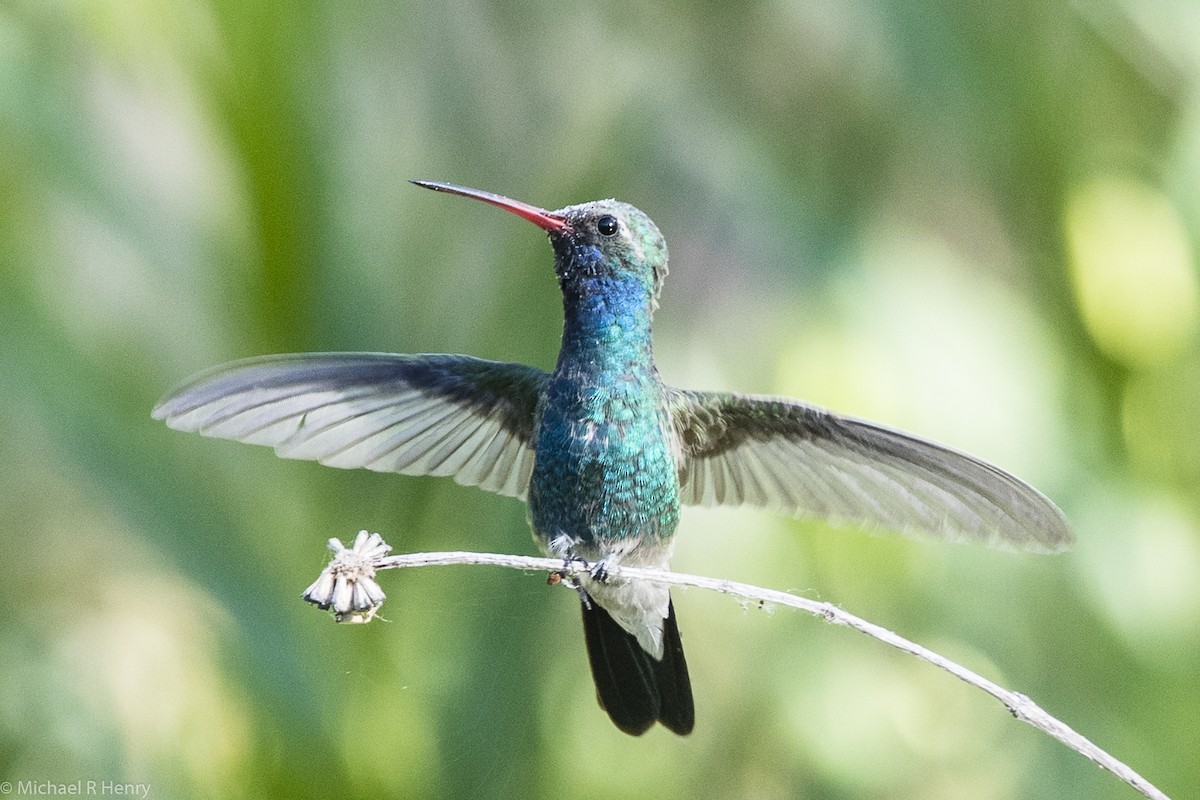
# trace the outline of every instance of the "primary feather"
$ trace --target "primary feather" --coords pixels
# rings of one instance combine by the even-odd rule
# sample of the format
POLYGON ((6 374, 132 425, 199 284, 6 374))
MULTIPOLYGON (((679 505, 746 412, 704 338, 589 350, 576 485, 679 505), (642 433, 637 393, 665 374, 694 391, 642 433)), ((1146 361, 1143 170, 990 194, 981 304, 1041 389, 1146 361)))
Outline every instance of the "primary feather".
POLYGON ((1063 514, 1037 490, 1007 472, 967 454, 882 425, 835 414, 799 402, 778 398, 672 390, 669 401, 681 451, 680 466, 681 502, 702 505, 748 505, 768 508, 795 516, 814 517, 898 531, 927 533, 940 538, 1046 551, 1060 550, 1071 542, 1071 535, 1063 514))
POLYGON ((546 372, 522 365, 488 361, 460 355, 409 355, 352 353, 276 355, 240 361, 201 374, 166 396, 154 409, 154 416, 176 429, 272 447, 283 457, 318 461, 331 466, 418 475, 453 476, 458 482, 522 499, 527 493, 534 455, 530 442, 537 400, 548 378, 546 372))

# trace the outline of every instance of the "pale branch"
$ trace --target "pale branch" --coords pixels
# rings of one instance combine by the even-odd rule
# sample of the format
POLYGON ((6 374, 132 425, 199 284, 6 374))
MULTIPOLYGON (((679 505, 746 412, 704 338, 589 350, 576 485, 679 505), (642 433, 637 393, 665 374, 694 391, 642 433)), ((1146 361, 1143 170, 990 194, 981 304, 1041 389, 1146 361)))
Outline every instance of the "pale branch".
MULTIPOLYGON (((802 610, 836 624, 845 625, 940 668, 1000 701, 1014 717, 1039 729, 1118 777, 1147 798, 1166 800, 1170 799, 1141 775, 1041 708, 1025 695, 1005 689, 960 664, 877 625, 849 613, 832 604, 738 582, 651 569, 614 565, 607 567, 607 580, 643 580, 668 585, 698 587, 757 602, 760 606, 781 605, 802 610)), ((579 575, 586 573, 589 567, 583 561, 471 552, 441 552, 389 555, 390 548, 379 535, 362 531, 349 549, 334 537, 328 543, 335 556, 314 584, 305 591, 302 597, 324 609, 332 609, 339 622, 369 622, 386 597, 373 578, 377 570, 428 566, 487 565, 530 571, 545 571, 573 585, 579 575)))

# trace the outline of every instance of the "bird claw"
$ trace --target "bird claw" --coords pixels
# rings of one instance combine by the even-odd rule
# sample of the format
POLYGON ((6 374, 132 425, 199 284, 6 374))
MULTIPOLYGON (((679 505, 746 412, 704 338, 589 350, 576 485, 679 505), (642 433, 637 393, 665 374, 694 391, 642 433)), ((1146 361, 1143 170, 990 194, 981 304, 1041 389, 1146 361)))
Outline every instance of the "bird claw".
POLYGON ((585 567, 593 581, 601 583, 607 583, 609 579, 608 562, 607 556, 592 564, 585 567))
POLYGON ((580 556, 566 555, 563 559, 563 564, 560 570, 550 573, 547 582, 551 586, 560 583, 577 591, 584 606, 590 610, 592 606, 592 599, 577 576, 584 572, 593 580, 599 582, 607 582, 608 576, 605 558, 593 563, 580 556))
POLYGON ((576 583, 574 576, 585 571, 590 579, 599 583, 607 583, 610 579, 608 555, 594 562, 590 562, 585 558, 578 556, 565 556, 562 570, 558 574, 560 579, 572 584, 576 583))

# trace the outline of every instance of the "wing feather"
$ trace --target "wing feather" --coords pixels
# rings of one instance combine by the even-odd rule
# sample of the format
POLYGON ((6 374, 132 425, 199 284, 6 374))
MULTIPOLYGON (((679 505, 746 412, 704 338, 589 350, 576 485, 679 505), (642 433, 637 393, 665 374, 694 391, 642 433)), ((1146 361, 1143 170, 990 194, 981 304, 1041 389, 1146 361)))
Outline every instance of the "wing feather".
POLYGON ((1060 509, 1034 488, 1001 469, 965 453, 875 423, 839 416, 815 407, 780 398, 671 390, 668 396, 679 447, 680 496, 683 503, 706 505, 753 505, 794 515, 907 532, 920 532, 948 539, 980 541, 991 545, 1050 551, 1065 548, 1073 539, 1060 509))
POLYGON ((281 457, 314 460, 335 467, 455 477, 458 482, 524 498, 533 464, 532 434, 537 403, 548 378, 547 373, 530 367, 453 355, 409 355, 352 353, 273 356, 232 363, 198 375, 160 401, 152 414, 172 428, 273 447, 281 457))

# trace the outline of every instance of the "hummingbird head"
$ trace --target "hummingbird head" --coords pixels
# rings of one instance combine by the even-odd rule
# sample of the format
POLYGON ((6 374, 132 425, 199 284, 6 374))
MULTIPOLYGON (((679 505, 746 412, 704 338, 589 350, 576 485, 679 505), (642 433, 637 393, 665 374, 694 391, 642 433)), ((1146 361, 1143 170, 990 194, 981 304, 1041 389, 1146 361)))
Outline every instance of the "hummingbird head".
POLYGON ((629 204, 610 199, 570 206, 551 213, 565 221, 565 225, 560 231, 550 230, 550 239, 556 254, 556 271, 564 287, 581 278, 634 278, 645 287, 654 309, 668 269, 668 252, 664 238, 655 223, 643 212, 629 204))
POLYGON ((563 290, 568 291, 586 280, 634 279, 644 286, 654 310, 668 269, 668 255, 665 240, 654 222, 645 214, 631 205, 610 199, 569 206, 556 211, 550 211, 489 192, 433 181, 413 181, 416 185, 483 201, 514 213, 546 230, 556 255, 556 271, 563 290))

